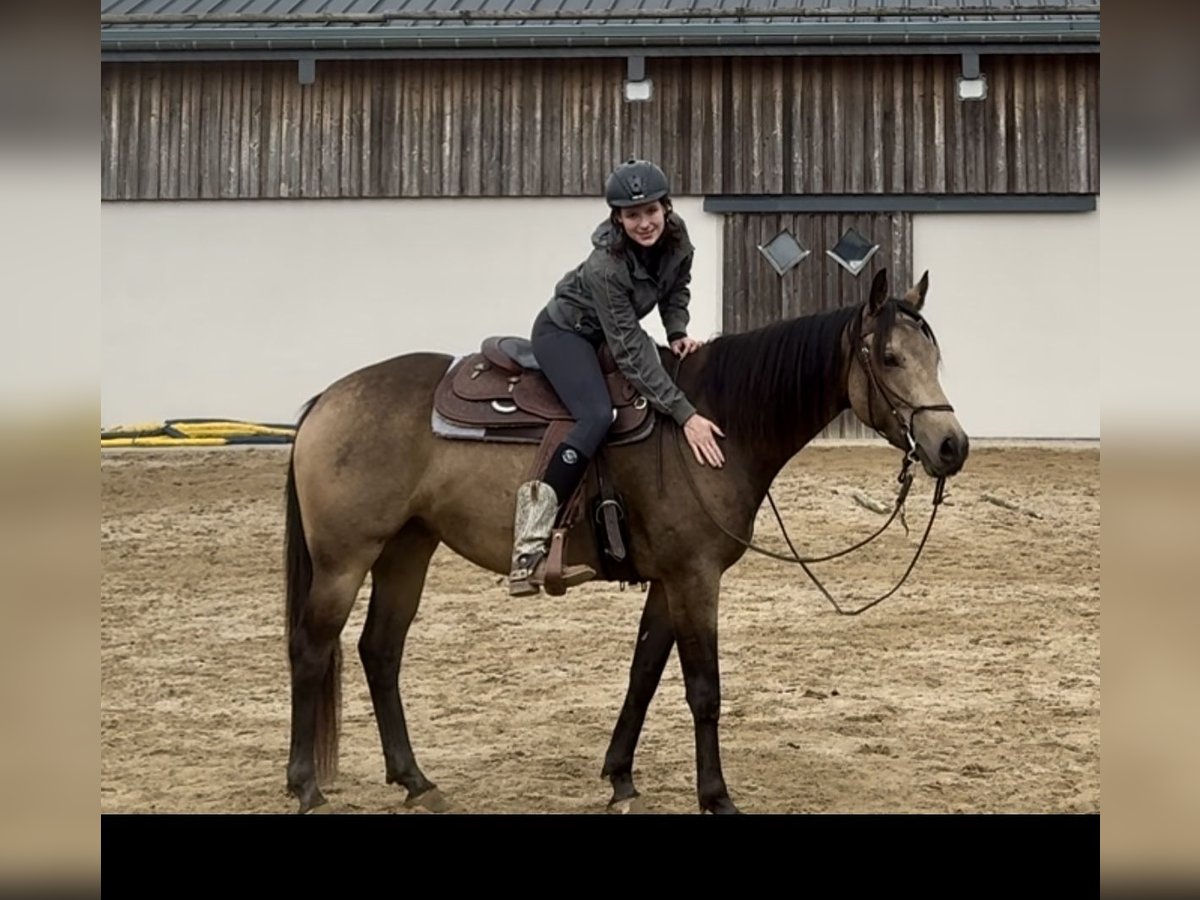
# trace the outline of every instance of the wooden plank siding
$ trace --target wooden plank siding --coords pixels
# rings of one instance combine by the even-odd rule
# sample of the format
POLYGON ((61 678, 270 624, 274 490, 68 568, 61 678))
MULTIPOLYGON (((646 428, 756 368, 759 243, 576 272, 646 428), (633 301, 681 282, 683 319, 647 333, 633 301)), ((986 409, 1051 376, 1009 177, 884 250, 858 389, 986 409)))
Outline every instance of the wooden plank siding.
POLYGON ((105 63, 102 67, 102 197, 109 200, 206 198, 596 196, 610 167, 626 155, 648 156, 663 163, 681 194, 852 194, 1098 193, 1098 58, 1092 55, 982 57, 990 93, 987 101, 959 103, 954 92, 959 63, 954 56, 649 59, 646 70, 655 88, 650 102, 629 104, 623 98, 624 59, 320 61, 315 84, 300 85, 295 63, 105 63))
MULTIPOLYGON (((912 216, 907 213, 864 214, 730 214, 724 218, 723 331, 731 333, 748 331, 787 318, 832 310, 866 300, 871 280, 880 268, 887 267, 893 295, 902 295, 912 282, 912 216), (859 275, 853 276, 826 254, 851 226, 880 247, 859 275), (811 254, 781 278, 758 250, 786 228, 811 254)), ((820 437, 843 438, 877 437, 850 412, 845 412, 821 433, 820 437)))

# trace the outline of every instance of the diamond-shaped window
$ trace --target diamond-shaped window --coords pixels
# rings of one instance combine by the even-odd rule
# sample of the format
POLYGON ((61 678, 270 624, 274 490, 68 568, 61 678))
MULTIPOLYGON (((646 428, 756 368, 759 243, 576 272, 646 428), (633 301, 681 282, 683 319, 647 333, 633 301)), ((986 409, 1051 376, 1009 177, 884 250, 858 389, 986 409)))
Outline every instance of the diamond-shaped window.
POLYGON ((757 248, 781 277, 797 265, 812 252, 808 249, 802 246, 791 233, 785 229, 765 245, 757 245, 757 248))
POLYGON ((879 244, 874 244, 861 235, 855 228, 851 227, 843 235, 833 249, 827 251, 828 255, 854 276, 858 276, 879 248, 879 244))

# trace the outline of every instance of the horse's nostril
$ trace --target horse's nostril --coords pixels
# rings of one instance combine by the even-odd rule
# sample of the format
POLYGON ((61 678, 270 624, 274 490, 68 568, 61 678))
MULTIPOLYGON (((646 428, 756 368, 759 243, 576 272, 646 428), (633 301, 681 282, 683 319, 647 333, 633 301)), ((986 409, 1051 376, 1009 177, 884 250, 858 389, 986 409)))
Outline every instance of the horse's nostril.
POLYGON ((940 456, 942 460, 951 461, 957 457, 958 449, 958 444, 955 438, 952 436, 944 439, 940 448, 940 456))

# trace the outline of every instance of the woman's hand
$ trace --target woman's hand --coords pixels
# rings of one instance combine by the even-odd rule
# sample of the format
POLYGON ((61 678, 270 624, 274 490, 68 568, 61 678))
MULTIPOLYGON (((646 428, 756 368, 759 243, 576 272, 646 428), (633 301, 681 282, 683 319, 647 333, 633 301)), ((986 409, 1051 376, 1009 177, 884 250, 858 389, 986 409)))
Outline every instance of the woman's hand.
POLYGON ((686 336, 670 342, 670 349, 678 356, 682 359, 702 346, 702 342, 686 336))
POLYGON ((692 448, 698 463, 703 466, 706 462, 716 468, 720 468, 724 462, 724 457, 715 436, 725 437, 723 433, 713 422, 697 413, 691 416, 684 424, 683 429, 688 442, 692 448))

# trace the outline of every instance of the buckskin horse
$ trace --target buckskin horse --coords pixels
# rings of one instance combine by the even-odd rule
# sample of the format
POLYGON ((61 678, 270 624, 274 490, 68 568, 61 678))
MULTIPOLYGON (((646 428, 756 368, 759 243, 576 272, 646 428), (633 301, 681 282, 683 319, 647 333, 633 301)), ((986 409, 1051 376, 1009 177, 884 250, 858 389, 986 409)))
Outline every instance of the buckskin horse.
MULTIPOLYGON (((340 635, 367 573, 373 576, 367 618, 358 645, 380 734, 387 782, 407 788, 406 806, 445 810, 448 801, 419 767, 410 742, 398 682, 406 638, 420 601, 430 558, 441 542, 475 565, 500 575, 509 572, 516 487, 529 471, 555 412, 544 381, 521 342, 512 339, 507 356, 495 346, 455 363, 449 355, 421 352, 402 355, 347 374, 304 405, 295 434, 285 488, 286 628, 292 695, 287 787, 303 813, 330 811, 320 788, 336 774, 342 657, 340 635), (503 435, 503 428, 465 428, 452 440, 430 425, 461 401, 482 410, 477 426, 493 413, 526 416, 508 441, 478 437, 503 435)), ((878 271, 866 301, 714 339, 677 365, 674 377, 699 410, 723 427, 726 464, 719 470, 696 462, 670 418, 654 415, 610 366, 609 378, 617 419, 603 453, 628 542, 625 548, 639 584, 648 584, 625 696, 601 769, 613 788, 609 808, 627 812, 638 796, 632 777, 633 758, 648 708, 673 645, 677 647, 694 727, 698 800, 701 813, 737 813, 722 772, 718 732, 721 702, 717 631, 721 576, 746 550, 758 510, 774 478, 790 459, 846 408, 940 482, 963 468, 969 444, 937 380, 941 351, 923 315, 929 273, 900 299, 889 296, 886 270, 878 271)), ((589 514, 567 526, 564 559, 606 573, 615 571, 589 514)), ((598 488, 591 478, 583 489, 594 502, 598 488)))

